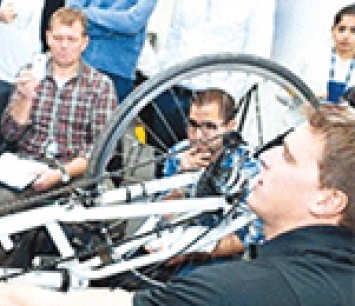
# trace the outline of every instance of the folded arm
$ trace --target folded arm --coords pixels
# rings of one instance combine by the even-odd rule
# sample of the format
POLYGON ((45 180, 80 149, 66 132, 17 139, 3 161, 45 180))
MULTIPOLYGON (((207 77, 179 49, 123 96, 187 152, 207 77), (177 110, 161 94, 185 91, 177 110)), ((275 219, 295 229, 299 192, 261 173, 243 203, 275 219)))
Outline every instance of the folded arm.
POLYGON ((116 34, 133 35, 141 31, 143 27, 145 27, 150 16, 158 0, 140 0, 134 5, 128 8, 122 8, 120 5, 120 0, 108 7, 102 8, 103 7, 88 4, 80 0, 71 0, 67 2, 67 6, 82 10, 88 20, 88 25, 89 35, 109 35, 116 34))

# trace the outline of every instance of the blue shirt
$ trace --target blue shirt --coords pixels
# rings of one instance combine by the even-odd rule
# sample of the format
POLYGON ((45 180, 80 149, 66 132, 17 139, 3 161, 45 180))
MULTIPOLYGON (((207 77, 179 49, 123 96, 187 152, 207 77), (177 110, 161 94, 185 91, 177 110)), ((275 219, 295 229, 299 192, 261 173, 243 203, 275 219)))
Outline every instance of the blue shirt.
MULTIPOLYGON (((251 222, 246 226, 239 229, 235 232, 243 243, 246 248, 251 244, 261 244, 264 238, 263 231, 263 224, 261 219, 256 218, 255 214, 247 204, 246 199, 250 192, 249 187, 246 187, 247 191, 239 203, 237 211, 237 216, 244 216, 250 218, 251 222)), ((164 169, 164 176, 171 176, 180 172, 180 166, 181 156, 178 152, 182 152, 189 147, 190 144, 188 140, 184 140, 174 145, 168 152, 172 154, 165 160, 164 169)), ((244 156, 248 148, 245 146, 240 145, 233 153, 229 155, 227 159, 222 163, 221 167, 231 168, 236 166, 242 156, 244 156)), ((247 177, 252 178, 259 172, 260 165, 258 160, 250 157, 248 157, 245 161, 241 170, 247 177)), ((218 217, 214 220, 209 219, 208 222, 211 225, 218 222, 218 217)), ((191 187, 194 189, 195 185, 191 187)))
POLYGON ((67 0, 66 6, 81 10, 88 19, 88 34, 90 39, 89 44, 83 55, 83 59, 88 63, 97 69, 105 71, 129 79, 134 79, 135 72, 137 61, 144 43, 146 35, 146 24, 158 0, 67 0))

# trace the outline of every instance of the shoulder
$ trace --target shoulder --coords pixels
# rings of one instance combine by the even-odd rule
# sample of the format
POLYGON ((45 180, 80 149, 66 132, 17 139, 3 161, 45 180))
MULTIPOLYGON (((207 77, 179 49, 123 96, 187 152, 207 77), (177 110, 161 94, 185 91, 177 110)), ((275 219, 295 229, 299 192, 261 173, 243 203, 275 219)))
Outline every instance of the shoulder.
POLYGON ((81 62, 82 76, 87 79, 89 83, 95 83, 96 86, 98 82, 99 83, 100 83, 107 86, 112 86, 113 88, 113 83, 111 79, 105 74, 99 71, 90 65, 84 62, 81 62))
POLYGON ((235 305, 236 301, 241 305, 293 305, 291 301, 295 300, 280 274, 273 266, 266 263, 253 263, 232 261, 231 263, 210 265, 196 269, 187 278, 177 278, 170 282, 166 288, 136 293, 134 305, 154 305, 164 302, 168 305, 235 305), (289 302, 285 298, 290 298, 290 294, 292 300, 289 302))

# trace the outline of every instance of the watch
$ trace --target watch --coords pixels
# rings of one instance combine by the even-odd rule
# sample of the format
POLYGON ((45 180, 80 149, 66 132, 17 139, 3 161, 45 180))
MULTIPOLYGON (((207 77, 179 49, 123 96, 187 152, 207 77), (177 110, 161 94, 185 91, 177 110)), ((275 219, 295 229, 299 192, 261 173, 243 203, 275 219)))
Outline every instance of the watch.
POLYGON ((60 171, 61 173, 61 181, 66 184, 67 183, 70 181, 70 176, 68 172, 67 172, 63 167, 64 171, 60 171))
POLYGON ((58 170, 60 171, 61 179, 62 183, 66 184, 67 183, 70 181, 70 176, 67 170, 62 166, 58 166, 58 170))

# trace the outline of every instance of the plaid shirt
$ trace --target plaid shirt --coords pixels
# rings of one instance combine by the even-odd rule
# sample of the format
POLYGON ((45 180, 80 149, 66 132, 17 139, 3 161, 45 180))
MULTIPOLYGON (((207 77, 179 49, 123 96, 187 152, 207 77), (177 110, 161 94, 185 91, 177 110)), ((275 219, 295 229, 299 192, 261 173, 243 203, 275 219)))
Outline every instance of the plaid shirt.
MULTIPOLYGON (((246 193, 238 205, 237 216, 244 216, 250 220, 249 224, 237 230, 235 233, 247 248, 250 244, 258 244, 262 243, 264 239, 263 230, 263 225, 262 220, 258 219, 247 203, 246 199, 250 192, 249 185, 246 193)), ((179 172, 180 172, 180 164, 181 156, 178 152, 182 152, 190 146, 189 140, 184 140, 174 145, 169 151, 169 153, 173 153, 165 160, 164 169, 164 176, 171 176, 179 172)), ((246 152, 247 148, 240 145, 223 163, 221 166, 227 168, 236 167, 241 156, 246 152)), ((244 162, 242 170, 247 177, 252 178, 259 172, 260 166, 258 160, 251 158, 249 158, 244 162)), ((211 225, 218 222, 218 217, 217 215, 213 221, 209 215, 209 217, 206 224, 206 220, 202 220, 203 225, 211 225)), ((196 186, 190 186, 192 195, 196 186)))
MULTIPOLYGON (((1 123, 2 133, 8 141, 16 141, 18 153, 36 159, 41 159, 45 157, 45 147, 50 142, 56 143, 58 147, 59 160, 66 162, 80 156, 89 157, 93 147, 94 142, 109 118, 117 106, 117 100, 113 84, 109 78, 84 63, 80 62, 77 75, 65 83, 62 88, 58 88, 54 79, 52 71, 51 58, 47 63, 46 77, 41 81, 37 90, 37 94, 33 101, 29 122, 24 125, 17 124, 7 110, 4 114, 1 123)), ((10 104, 15 102, 19 93, 15 92, 11 99, 10 104)))

